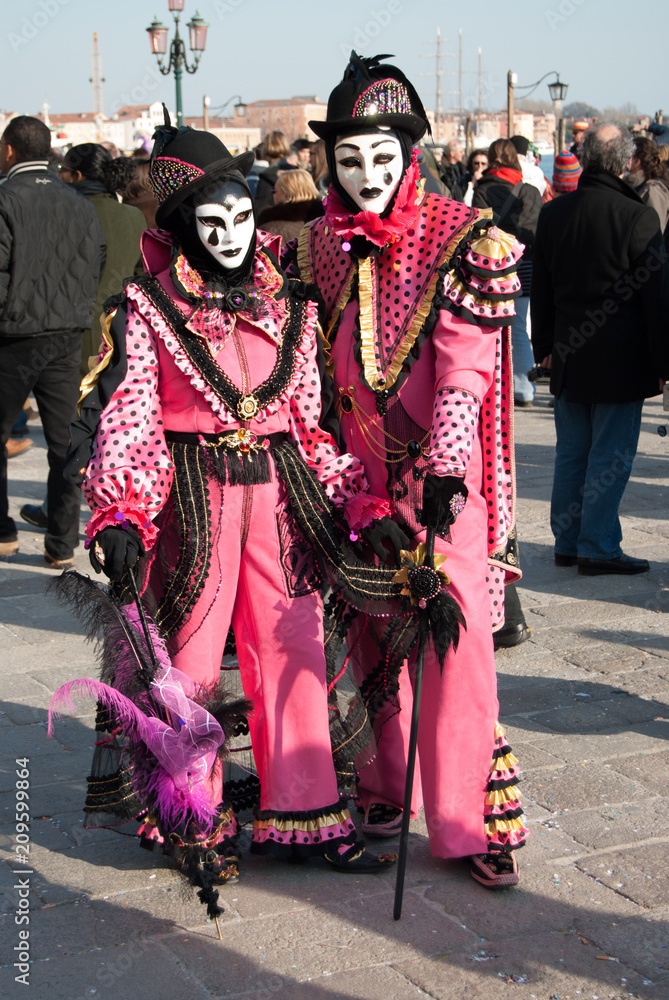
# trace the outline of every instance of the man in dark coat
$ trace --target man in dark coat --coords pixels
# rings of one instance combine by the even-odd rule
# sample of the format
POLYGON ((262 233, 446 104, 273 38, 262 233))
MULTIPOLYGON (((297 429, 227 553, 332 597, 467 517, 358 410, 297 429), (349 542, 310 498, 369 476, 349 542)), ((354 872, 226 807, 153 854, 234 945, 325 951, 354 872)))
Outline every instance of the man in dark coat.
POLYGON ((0 558, 19 552, 16 526, 8 511, 6 441, 30 391, 35 392, 48 448, 48 526, 45 538, 45 560, 55 569, 70 567, 78 540, 80 489, 64 481, 62 473, 69 442, 69 425, 75 414, 83 330, 91 326, 94 300, 105 261, 105 240, 93 204, 47 171, 51 132, 39 119, 20 115, 8 124, 0 141, 0 171, 8 175, 0 190, 0 374, 3 382, 0 397, 0 558))
POLYGON ((441 180, 450 192, 450 198, 462 201, 463 195, 459 184, 466 172, 464 161, 464 150, 461 143, 457 140, 451 140, 445 147, 442 155, 440 169, 441 180))
POLYGON ((546 204, 541 210, 535 240, 531 297, 532 341, 535 360, 551 372, 551 390, 555 396, 556 453, 550 524, 555 538, 555 563, 560 566, 578 565, 579 573, 590 576, 605 573, 635 574, 649 570, 649 562, 623 554, 618 510, 637 448, 643 399, 659 394, 663 380, 669 378, 669 338, 666 327, 669 310, 669 275, 656 214, 621 180, 634 149, 630 133, 610 123, 588 129, 582 152, 583 173, 576 191, 546 204))

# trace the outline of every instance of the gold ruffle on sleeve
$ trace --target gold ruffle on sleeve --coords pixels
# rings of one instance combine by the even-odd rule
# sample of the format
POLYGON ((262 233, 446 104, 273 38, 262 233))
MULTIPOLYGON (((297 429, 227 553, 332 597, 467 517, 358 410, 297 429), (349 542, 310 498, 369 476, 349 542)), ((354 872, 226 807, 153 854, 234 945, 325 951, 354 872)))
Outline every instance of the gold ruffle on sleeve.
POLYGON ((309 246, 311 234, 311 228, 308 224, 301 231, 298 237, 297 248, 297 263, 301 279, 307 283, 311 284, 314 280, 311 268, 310 259, 309 246))
POLYGON ((77 411, 80 415, 81 404, 86 397, 93 389, 97 383, 101 373, 111 362, 113 355, 113 343, 110 331, 111 322, 117 311, 115 310, 106 316, 103 312, 100 318, 101 328, 101 340, 109 349, 100 362, 91 369, 88 374, 83 379, 80 385, 80 392, 81 394, 77 403, 77 411))

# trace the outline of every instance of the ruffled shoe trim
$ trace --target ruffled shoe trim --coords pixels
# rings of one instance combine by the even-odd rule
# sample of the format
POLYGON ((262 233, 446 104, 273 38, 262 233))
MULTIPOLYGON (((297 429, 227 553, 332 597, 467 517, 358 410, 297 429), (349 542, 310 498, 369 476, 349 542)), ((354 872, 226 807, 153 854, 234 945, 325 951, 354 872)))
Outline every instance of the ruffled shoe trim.
POLYGON ((507 743, 503 729, 497 721, 495 733, 495 743, 486 791, 484 810, 484 829, 489 851, 509 852, 523 846, 529 834, 520 800, 521 794, 518 788, 519 774, 518 762, 507 743))
POLYGON ((270 810, 257 811, 253 826, 251 853, 260 854, 270 853, 280 857, 305 857, 322 855, 327 851, 335 851, 340 844, 352 844, 356 842, 357 833, 349 811, 338 802, 319 810, 296 812, 282 812, 270 810))

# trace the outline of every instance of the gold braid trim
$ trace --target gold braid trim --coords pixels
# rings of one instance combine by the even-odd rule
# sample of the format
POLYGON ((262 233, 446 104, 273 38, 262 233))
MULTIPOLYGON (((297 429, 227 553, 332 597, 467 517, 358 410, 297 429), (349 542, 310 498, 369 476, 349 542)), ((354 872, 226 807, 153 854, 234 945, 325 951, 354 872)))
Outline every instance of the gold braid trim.
MULTIPOLYGON (((80 397, 77 403, 77 412, 80 416, 81 403, 97 384, 101 373, 111 362, 113 355, 113 343, 110 332, 110 327, 117 310, 115 309, 107 315, 103 313, 100 317, 101 331, 101 343, 106 345, 109 349, 99 364, 93 367, 83 379, 80 385, 80 397)), ((89 357, 89 367, 91 359, 89 357)))
POLYGON ((116 806, 123 802, 134 798, 135 796, 134 790, 119 798, 100 805, 86 805, 85 807, 86 811, 91 811, 99 809, 108 811, 113 809, 116 806))
POLYGON ((314 282, 313 274, 311 269, 309 247, 312 223, 304 226, 299 235, 297 245, 297 263, 301 279, 310 284, 314 282))
POLYGON ((487 209, 480 212, 477 218, 455 233, 440 255, 431 281, 411 324, 385 373, 385 381, 380 384, 374 348, 374 320, 372 298, 372 280, 371 257, 358 262, 361 344, 361 358, 366 381, 373 391, 391 388, 396 381, 406 358, 413 346, 429 314, 437 288, 440 270, 452 255, 455 249, 481 221, 492 217, 492 209, 487 209))
MULTIPOLYGON (((93 782, 89 780, 89 786, 93 784, 98 785, 116 784, 119 792, 132 786, 131 780, 128 776, 128 779, 120 784, 118 783, 117 779, 111 779, 107 781, 99 781, 93 782)), ((110 793, 102 791, 97 793, 89 791, 87 794, 87 798, 98 797, 107 795, 110 793)))
POLYGON ((328 326, 327 333, 321 333, 326 369, 327 374, 332 378, 334 371, 334 364, 331 357, 331 352, 330 335, 340 317, 350 298, 353 281, 356 272, 354 266, 351 266, 348 276, 346 280, 340 296, 335 306, 328 326))
POLYGON ((337 824, 341 825, 350 820, 350 814, 347 809, 337 813, 327 814, 314 819, 304 820, 280 819, 278 816, 260 820, 255 818, 253 825, 255 830, 265 830, 270 826, 283 833, 293 830, 309 833, 315 833, 324 828, 337 824))
MULTIPOLYGON (((323 332, 319 324, 318 329, 324 352, 325 365, 328 375, 333 376, 334 366, 331 355, 330 335, 341 313, 349 301, 355 269, 352 264, 339 298, 334 308, 328 325, 327 332, 323 332)), ((312 222, 305 226, 298 236, 297 251, 297 262, 301 280, 313 284, 315 280, 312 272, 310 258, 310 243, 312 222)))
MULTIPOLYGON (((366 381, 372 390, 380 389, 375 352, 375 346, 372 283, 373 278, 371 261, 369 257, 358 261, 360 345, 360 352, 366 381)), ((392 384, 389 370, 388 375, 388 385, 392 384)))

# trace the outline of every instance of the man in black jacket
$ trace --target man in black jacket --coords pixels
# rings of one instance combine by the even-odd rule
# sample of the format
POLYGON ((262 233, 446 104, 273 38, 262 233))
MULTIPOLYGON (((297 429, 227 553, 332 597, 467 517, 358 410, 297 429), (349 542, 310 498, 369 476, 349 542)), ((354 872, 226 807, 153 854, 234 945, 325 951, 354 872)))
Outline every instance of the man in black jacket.
POLYGON ((579 574, 592 575, 607 573, 636 574, 650 569, 647 560, 628 557, 622 551, 618 508, 629 477, 638 442, 643 400, 661 392, 661 382, 669 377, 669 276, 657 216, 621 178, 635 149, 629 133, 610 123, 588 129, 582 148, 583 172, 577 190, 545 205, 541 210, 535 240, 531 297, 532 341, 535 360, 551 372, 551 390, 555 396, 556 452, 550 523, 555 539, 555 563, 560 566, 578 565, 579 574))
POLYGON ((466 171, 464 160, 464 151, 461 143, 457 140, 451 140, 445 147, 442 155, 440 169, 441 179, 448 189, 452 199, 462 201, 464 196, 460 186, 460 181, 464 178, 466 171))
POLYGON ((74 549, 78 544, 80 490, 64 480, 62 473, 69 442, 69 425, 74 416, 78 391, 82 332, 92 324, 94 299, 105 261, 105 239, 92 202, 47 172, 51 133, 39 119, 23 116, 10 120, 0 140, 0 172, 8 174, 0 189, 0 376, 3 382, 0 397, 0 556, 9 556, 19 551, 16 526, 8 511, 6 441, 28 395, 34 390, 48 446, 48 525, 45 538, 45 559, 52 567, 62 569, 72 565, 74 549))

